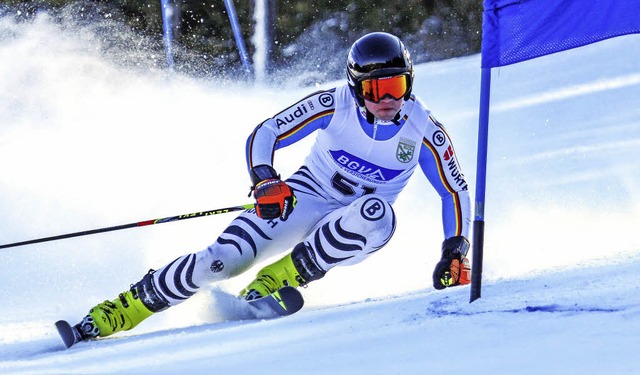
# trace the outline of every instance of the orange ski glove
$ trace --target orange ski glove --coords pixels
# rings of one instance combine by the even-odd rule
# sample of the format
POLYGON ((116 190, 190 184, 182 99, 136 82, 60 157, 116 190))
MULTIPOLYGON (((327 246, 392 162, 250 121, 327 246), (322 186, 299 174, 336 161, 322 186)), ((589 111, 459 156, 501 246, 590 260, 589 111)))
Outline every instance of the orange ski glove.
POLYGON ((293 191, 284 181, 280 180, 280 177, 273 168, 267 165, 260 165, 252 168, 252 179, 255 184, 253 188, 254 197, 257 201, 256 208, 256 215, 264 220, 279 218, 283 221, 287 220, 297 202, 293 191))
POLYGON ((459 285, 465 285, 471 283, 471 270, 469 261, 466 257, 470 246, 468 240, 462 236, 454 236, 444 241, 442 247, 442 257, 436 266, 433 275, 433 284, 435 289, 445 289, 443 288, 459 285))

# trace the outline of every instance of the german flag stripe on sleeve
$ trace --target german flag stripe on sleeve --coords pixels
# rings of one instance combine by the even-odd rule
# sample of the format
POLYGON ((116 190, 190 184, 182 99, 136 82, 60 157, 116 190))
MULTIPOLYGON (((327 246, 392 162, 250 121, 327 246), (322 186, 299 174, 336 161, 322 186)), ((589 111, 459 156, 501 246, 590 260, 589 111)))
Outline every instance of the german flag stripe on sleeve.
POLYGON ((426 148, 432 153, 433 159, 436 162, 439 178, 442 184, 451 195, 453 199, 453 203, 455 212, 455 217, 456 235, 462 235, 462 209, 459 196, 457 190, 453 188, 446 177, 445 170, 440 156, 433 145, 425 138, 423 138, 423 143, 426 148))
POLYGON ((300 124, 296 126, 282 134, 277 137, 277 140, 280 141, 288 138, 293 136, 301 130, 308 124, 318 119, 328 115, 332 115, 334 112, 334 108, 326 111, 321 112, 311 117, 300 124))

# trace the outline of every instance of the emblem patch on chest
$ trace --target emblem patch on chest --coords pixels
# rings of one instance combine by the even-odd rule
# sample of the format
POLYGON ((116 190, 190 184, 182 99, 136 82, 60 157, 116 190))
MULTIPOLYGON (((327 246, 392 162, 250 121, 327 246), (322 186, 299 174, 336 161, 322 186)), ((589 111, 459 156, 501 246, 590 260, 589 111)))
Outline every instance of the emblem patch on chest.
POLYGON ((399 162, 403 163, 407 163, 411 161, 414 157, 415 149, 416 142, 402 137, 399 141, 396 152, 396 157, 399 162))

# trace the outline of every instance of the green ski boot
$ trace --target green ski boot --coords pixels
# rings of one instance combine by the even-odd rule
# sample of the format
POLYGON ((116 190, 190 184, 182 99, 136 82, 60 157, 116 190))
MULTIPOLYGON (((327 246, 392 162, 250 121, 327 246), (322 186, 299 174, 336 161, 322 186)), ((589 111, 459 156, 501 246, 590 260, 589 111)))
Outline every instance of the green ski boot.
POLYGON ((322 278, 326 272, 321 269, 316 263, 315 258, 311 249, 302 242, 296 246, 292 252, 281 259, 261 269, 254 280, 241 292, 241 296, 247 300, 251 300, 263 297, 275 292, 285 286, 290 286, 294 287, 303 286, 312 281, 322 278))
POLYGON ((162 296, 157 293, 153 284, 153 272, 149 272, 140 282, 131 286, 130 290, 120 294, 117 298, 111 301, 105 301, 97 305, 90 310, 88 315, 75 327, 80 333, 82 340, 99 337, 105 337, 120 331, 132 329, 144 320, 155 313, 163 310, 169 307, 168 302, 162 296))

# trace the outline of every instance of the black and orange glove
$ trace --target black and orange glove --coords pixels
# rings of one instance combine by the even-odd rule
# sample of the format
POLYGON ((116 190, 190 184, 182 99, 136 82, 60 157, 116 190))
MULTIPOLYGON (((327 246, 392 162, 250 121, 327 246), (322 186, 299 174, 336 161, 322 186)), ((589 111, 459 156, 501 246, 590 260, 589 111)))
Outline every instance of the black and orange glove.
POLYGON ((464 236, 454 236, 444 241, 442 245, 442 257, 436 266, 433 275, 433 284, 435 289, 445 289, 443 288, 459 285, 465 285, 471 283, 471 271, 469 262, 466 256, 470 246, 469 242, 464 236))
POLYGON ((253 168, 251 176, 254 184, 253 191, 254 197, 257 201, 256 208, 256 215, 264 220, 279 218, 283 221, 286 221, 296 204, 296 198, 292 190, 280 177, 273 168, 267 165, 260 165, 253 168))

